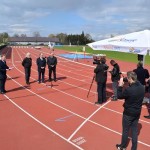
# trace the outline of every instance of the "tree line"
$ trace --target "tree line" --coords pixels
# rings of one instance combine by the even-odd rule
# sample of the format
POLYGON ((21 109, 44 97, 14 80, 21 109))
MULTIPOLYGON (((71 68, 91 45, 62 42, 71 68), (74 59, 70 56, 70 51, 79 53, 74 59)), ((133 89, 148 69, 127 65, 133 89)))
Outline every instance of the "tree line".
POLYGON ((94 41, 91 36, 90 34, 84 34, 83 30, 81 34, 70 34, 60 33, 55 35, 53 34, 49 34, 49 37, 54 38, 56 37, 60 39, 59 40, 62 44, 69 45, 86 45, 88 43, 94 42, 94 41))
MULTIPOLYGON (((82 30, 82 33, 80 34, 68 34, 64 33, 54 34, 49 34, 48 37, 54 38, 58 38, 60 42, 61 43, 65 45, 86 45, 88 43, 94 42, 94 41, 91 36, 90 34, 85 34, 82 30)), ((8 42, 9 34, 6 32, 2 33, 0 33, 0 43, 4 43, 6 44, 8 42)), ((27 35, 25 34, 14 34, 13 37, 27 37, 27 35)), ((40 33, 38 32, 33 32, 33 37, 41 37, 40 33)))
POLYGON ((7 32, 2 32, 4 33, 0 33, 0 43, 2 43, 6 44, 8 42, 8 38, 9 36, 7 32))

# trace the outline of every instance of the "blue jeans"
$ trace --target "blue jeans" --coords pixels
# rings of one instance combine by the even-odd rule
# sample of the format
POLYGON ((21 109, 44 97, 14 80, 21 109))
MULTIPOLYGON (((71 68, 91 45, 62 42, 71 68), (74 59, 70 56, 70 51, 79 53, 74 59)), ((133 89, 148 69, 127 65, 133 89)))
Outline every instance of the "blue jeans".
POLYGON ((117 91, 118 85, 118 81, 113 81, 112 84, 113 91, 114 93, 114 97, 117 98, 117 91))
POLYGON ((123 114, 122 123, 123 130, 122 133, 122 137, 121 146, 124 148, 128 147, 127 146, 128 138, 129 130, 131 127, 131 131, 132 137, 131 135, 132 139, 132 146, 131 150, 137 150, 137 146, 138 134, 138 125, 139 117, 135 117, 124 115, 123 114))

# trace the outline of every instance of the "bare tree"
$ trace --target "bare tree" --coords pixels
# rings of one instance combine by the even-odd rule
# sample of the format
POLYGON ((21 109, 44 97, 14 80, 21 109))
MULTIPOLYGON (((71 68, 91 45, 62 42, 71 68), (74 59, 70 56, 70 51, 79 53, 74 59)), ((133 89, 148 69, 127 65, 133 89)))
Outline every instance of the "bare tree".
POLYGON ((16 33, 12 36, 15 37, 19 37, 19 34, 16 33))
POLYGON ((27 35, 25 34, 21 34, 20 37, 27 37, 27 35))
POLYGON ((40 37, 40 33, 37 31, 35 32, 33 32, 33 37, 40 37))

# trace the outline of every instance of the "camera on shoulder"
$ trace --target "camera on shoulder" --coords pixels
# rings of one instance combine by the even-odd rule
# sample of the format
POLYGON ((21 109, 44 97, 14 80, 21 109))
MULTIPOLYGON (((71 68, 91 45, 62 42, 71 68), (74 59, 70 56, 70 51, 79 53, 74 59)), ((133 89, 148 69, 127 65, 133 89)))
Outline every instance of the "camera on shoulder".
POLYGON ((93 60, 93 64, 98 64, 96 65, 100 64, 100 60, 93 60))
POLYGON ((98 65, 99 64, 104 62, 105 63, 106 61, 106 55, 104 54, 95 54, 97 55, 93 55, 93 64, 97 64, 98 65), (103 61, 103 62, 102 62, 102 61, 103 61))

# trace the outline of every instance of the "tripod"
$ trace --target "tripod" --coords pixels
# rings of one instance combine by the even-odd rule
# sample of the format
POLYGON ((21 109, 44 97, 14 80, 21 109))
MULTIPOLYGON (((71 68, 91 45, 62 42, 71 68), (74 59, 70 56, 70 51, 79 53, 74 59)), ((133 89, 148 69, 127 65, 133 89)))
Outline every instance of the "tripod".
POLYGON ((91 88, 95 78, 95 76, 94 74, 92 81, 88 92, 87 97, 88 98, 91 88))

